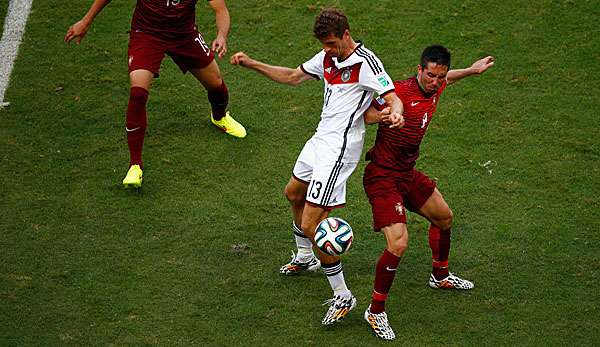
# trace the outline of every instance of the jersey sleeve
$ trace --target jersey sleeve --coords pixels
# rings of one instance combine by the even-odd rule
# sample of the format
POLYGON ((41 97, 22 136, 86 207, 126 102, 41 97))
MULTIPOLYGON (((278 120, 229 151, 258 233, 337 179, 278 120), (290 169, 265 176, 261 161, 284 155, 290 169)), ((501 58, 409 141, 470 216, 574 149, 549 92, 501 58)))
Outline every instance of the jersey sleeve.
POLYGON ((375 55, 371 55, 360 71, 359 83, 368 90, 375 92, 381 96, 394 91, 394 85, 391 79, 384 69, 382 63, 375 55))
POLYGON ((305 73, 319 80, 324 77, 324 61, 325 53, 323 49, 321 51, 311 58, 311 59, 300 65, 301 70, 305 73))

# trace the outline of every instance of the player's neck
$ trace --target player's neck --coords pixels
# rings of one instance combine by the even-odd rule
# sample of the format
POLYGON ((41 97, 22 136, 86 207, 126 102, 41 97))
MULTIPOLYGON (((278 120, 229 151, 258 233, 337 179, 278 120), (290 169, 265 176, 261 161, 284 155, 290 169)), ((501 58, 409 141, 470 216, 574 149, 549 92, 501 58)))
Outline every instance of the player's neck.
POLYGON ((359 44, 356 42, 350 37, 349 39, 349 43, 346 50, 345 50, 339 58, 340 61, 342 61, 349 57, 355 50, 358 46, 359 44))

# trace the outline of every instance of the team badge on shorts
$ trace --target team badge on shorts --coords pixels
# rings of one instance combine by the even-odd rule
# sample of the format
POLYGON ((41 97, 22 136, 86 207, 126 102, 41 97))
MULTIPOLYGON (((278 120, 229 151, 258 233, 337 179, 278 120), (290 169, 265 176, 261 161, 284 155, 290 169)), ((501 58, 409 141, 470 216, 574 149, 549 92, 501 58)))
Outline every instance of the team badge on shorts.
POLYGON ((343 82, 348 82, 350 78, 351 74, 351 70, 347 69, 342 72, 341 78, 343 82))
POLYGON ((399 215, 403 215, 404 213, 404 208, 401 202, 398 202, 395 206, 395 210, 397 211, 399 215))
POLYGON ((128 63, 130 67, 132 63, 134 58, 133 56, 129 56, 128 63))

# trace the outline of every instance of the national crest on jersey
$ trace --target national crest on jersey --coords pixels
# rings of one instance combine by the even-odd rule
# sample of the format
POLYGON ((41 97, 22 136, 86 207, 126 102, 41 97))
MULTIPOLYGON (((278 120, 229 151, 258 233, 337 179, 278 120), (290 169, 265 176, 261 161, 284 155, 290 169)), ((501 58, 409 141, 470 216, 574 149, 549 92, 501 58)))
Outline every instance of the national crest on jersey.
POLYGON ((324 78, 327 83, 332 85, 339 84, 343 84, 358 83, 361 66, 363 62, 359 62, 353 65, 345 67, 339 68, 337 67, 333 57, 329 55, 325 55, 324 62, 324 78))
POLYGON ((375 94, 381 95, 394 90, 390 78, 385 71, 381 62, 372 52, 359 43, 355 50, 345 59, 341 60, 327 53, 323 50, 315 55, 312 59, 304 63, 300 67, 304 72, 324 81, 324 98, 320 121, 313 139, 322 143, 324 152, 330 152, 334 160, 345 161, 359 161, 364 139, 365 130, 363 116, 375 94))

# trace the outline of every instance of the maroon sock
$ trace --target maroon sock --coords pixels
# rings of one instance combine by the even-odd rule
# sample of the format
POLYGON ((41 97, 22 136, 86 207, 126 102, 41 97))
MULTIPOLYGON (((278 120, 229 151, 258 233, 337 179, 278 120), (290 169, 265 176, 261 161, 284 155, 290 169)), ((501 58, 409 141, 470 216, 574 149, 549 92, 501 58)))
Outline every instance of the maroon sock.
POLYGON ((449 273, 448 268, 448 261, 450 246, 451 229, 446 230, 442 230, 438 227, 432 224, 431 223, 429 230, 429 243, 432 253, 432 272, 436 279, 442 279, 448 276, 449 273))
POLYGON ((148 98, 149 92, 143 88, 139 87, 132 87, 130 91, 130 96, 127 110, 126 121, 127 138, 130 155, 130 165, 138 165, 143 166, 142 158, 142 154, 145 132, 147 125, 146 105, 148 98))
POLYGON ((213 118, 216 120, 222 119, 225 115, 228 103, 228 91, 227 87, 224 82, 223 82, 219 88, 208 90, 208 98, 211 105, 213 118))
POLYGON ((380 257, 376 266, 376 271, 374 288, 372 296, 371 307, 370 309, 371 313, 382 313, 385 309, 385 303, 386 299, 395 277, 397 267, 400 261, 400 258, 385 249, 380 257))

